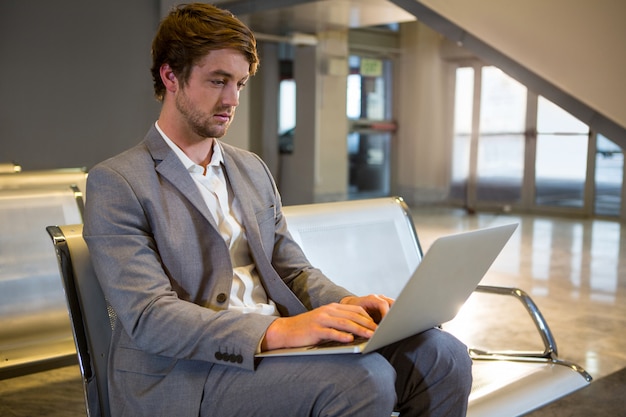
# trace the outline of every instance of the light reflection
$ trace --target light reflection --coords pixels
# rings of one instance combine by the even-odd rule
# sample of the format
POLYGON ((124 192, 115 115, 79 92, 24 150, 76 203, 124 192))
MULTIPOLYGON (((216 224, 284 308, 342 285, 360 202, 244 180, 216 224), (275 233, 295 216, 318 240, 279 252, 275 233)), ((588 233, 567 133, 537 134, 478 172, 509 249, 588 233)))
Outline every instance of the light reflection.
POLYGON ((590 277, 591 299, 603 303, 614 303, 618 285, 618 272, 620 229, 619 224, 608 222, 597 221, 593 223, 591 233, 591 245, 590 252, 593 256, 593 260, 590 264, 590 277))
POLYGON ((599 360, 597 352, 593 351, 587 351, 585 355, 585 369, 589 374, 593 375, 598 373, 599 371, 599 360))
MULTIPOLYGON (((488 285, 517 287, 529 293, 541 310, 557 340, 561 359, 579 364, 596 379, 626 366, 626 340, 623 336, 626 323, 626 231, 623 223, 593 219, 478 214, 470 217, 457 210, 446 214, 429 210, 415 216, 420 236, 426 235, 431 240, 442 235, 486 226, 496 223, 520 222, 520 226, 488 273, 488 285)), ((521 349, 528 335, 519 331, 520 324, 528 321, 528 316, 517 316, 509 312, 502 297, 473 299, 473 295, 454 321, 444 326, 472 347, 521 349)))
POLYGON ((572 233, 571 236, 571 244, 570 271, 569 279, 572 285, 576 288, 580 288, 581 284, 581 261, 582 263, 581 255, 583 252, 583 241, 584 231, 582 225, 578 224, 574 224, 570 229, 572 233))
POLYGON ((532 278, 538 280, 546 280, 549 278, 552 247, 552 223, 545 220, 535 220, 533 223, 532 246, 532 261, 531 265, 532 271, 532 278))

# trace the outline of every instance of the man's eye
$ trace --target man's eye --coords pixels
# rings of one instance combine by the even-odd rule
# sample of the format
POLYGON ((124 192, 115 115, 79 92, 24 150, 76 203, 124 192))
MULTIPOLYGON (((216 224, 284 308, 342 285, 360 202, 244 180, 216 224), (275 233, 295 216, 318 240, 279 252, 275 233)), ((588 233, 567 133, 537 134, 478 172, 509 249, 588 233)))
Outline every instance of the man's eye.
POLYGON ((225 85, 225 81, 223 80, 212 80, 212 83, 218 86, 222 86, 225 85))

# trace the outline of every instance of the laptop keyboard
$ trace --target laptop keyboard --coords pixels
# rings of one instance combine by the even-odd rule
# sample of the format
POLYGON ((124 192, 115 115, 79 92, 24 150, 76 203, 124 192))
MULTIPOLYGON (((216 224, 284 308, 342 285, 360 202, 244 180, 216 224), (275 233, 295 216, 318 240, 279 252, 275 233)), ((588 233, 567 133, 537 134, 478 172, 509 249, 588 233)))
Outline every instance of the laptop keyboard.
POLYGON ((322 342, 316 345, 310 347, 310 349, 325 348, 329 347, 348 346, 355 346, 365 342, 368 340, 366 337, 355 336, 353 341, 349 342, 343 342, 331 340, 322 342))

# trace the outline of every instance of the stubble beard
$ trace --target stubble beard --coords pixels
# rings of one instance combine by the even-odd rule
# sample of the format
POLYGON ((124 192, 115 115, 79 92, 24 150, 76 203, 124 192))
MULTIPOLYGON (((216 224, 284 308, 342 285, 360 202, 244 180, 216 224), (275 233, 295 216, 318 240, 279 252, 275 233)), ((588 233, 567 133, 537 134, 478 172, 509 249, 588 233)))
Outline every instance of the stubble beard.
POLYGON ((211 120, 213 114, 225 112, 229 112, 230 108, 217 108, 210 114, 203 113, 197 110, 191 102, 183 90, 181 90, 181 93, 176 96, 175 104, 177 109, 186 119, 190 129, 197 135, 203 138, 221 138, 226 134, 234 115, 234 110, 230 112, 232 117, 225 123, 217 123, 211 120))

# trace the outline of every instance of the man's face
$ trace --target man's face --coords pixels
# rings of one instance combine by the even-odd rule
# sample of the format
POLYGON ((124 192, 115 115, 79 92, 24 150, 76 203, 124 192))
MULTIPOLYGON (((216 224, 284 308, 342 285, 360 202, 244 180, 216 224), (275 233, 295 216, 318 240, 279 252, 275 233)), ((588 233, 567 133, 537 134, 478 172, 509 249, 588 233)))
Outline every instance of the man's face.
POLYGON ((219 138, 225 135, 229 126, 233 119, 236 107, 239 103, 239 93, 249 78, 249 64, 244 55, 237 51, 230 49, 212 51, 193 67, 187 85, 181 85, 175 96, 176 108, 194 133, 202 138, 219 138))

